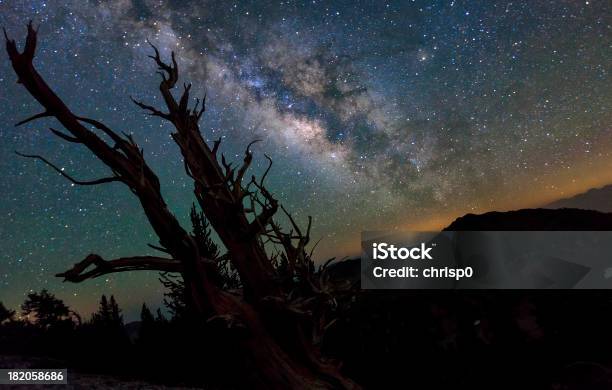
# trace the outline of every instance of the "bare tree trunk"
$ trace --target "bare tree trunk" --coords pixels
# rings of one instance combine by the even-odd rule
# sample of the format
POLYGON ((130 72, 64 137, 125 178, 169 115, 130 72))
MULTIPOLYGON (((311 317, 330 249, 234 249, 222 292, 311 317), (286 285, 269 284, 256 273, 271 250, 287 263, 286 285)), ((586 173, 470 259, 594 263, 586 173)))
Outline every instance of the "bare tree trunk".
POLYGON ((172 134, 185 160, 185 171, 193 180, 195 194, 199 204, 227 249, 243 285, 242 297, 224 290, 215 284, 215 265, 213 260, 203 258, 193 237, 183 229, 162 198, 159 179, 145 161, 142 151, 129 134, 120 135, 99 121, 75 115, 53 91, 36 70, 32 62, 35 53, 37 34, 30 22, 24 52, 18 52, 15 42, 5 35, 9 57, 21 84, 46 110, 18 124, 45 117, 55 117, 69 133, 51 129, 54 134, 68 142, 84 145, 111 170, 112 176, 90 181, 76 180, 39 155, 20 155, 41 160, 76 184, 89 185, 117 182, 123 183, 137 196, 150 224, 159 238, 160 249, 171 258, 145 256, 107 260, 93 253, 69 270, 58 275, 68 281, 77 282, 109 273, 136 270, 152 270, 181 272, 196 312, 202 319, 223 324, 232 340, 240 347, 239 355, 247 361, 254 388, 358 388, 356 384, 342 375, 337 366, 325 362, 311 336, 317 321, 308 320, 314 314, 311 305, 326 295, 304 267, 312 267, 304 249, 309 240, 310 222, 305 236, 287 212, 294 229, 285 234, 272 219, 278 208, 278 203, 263 185, 269 168, 258 182, 254 177, 243 186, 243 179, 253 157, 248 146, 241 167, 233 168, 221 154, 221 164, 217 156, 220 140, 210 148, 201 136, 198 123, 204 112, 205 103, 198 100, 192 109, 188 108, 190 85, 185 85, 180 100, 176 100, 171 92, 178 80, 178 67, 173 54, 171 64, 164 63, 155 47, 154 58, 162 74, 160 90, 168 112, 164 112, 140 102, 135 102, 150 113, 171 122, 177 131, 172 134), (294 271, 301 267, 311 295, 292 301, 282 281, 294 279, 294 271), (283 261, 289 265, 290 274, 280 275, 264 248, 264 238, 284 248, 283 261), (97 133, 105 134, 113 143, 105 142, 97 133))

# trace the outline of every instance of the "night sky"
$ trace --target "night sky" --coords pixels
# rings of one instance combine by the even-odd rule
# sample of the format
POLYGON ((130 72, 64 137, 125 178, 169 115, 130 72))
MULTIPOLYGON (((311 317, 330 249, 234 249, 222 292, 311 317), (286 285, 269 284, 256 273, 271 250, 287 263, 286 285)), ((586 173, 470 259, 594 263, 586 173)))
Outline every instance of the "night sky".
MULTIPOLYGON (((314 216, 313 240, 320 238, 317 259, 357 253, 360 230, 439 228, 464 213, 537 206, 597 186, 612 183, 612 156, 610 58, 610 22, 608 1, 372 1, 368 2, 162 1, 140 0, 0 1, 0 23, 21 45, 29 18, 40 24, 36 67, 78 115, 99 119, 118 131, 132 133, 160 178, 167 203, 187 228, 193 185, 185 175, 178 148, 170 139, 171 125, 146 115, 130 102, 129 95, 160 107, 158 81, 147 38, 160 47, 164 56, 176 50, 183 81, 193 81, 195 94, 208 93, 208 107, 201 128, 209 141, 223 136, 222 151, 230 158, 241 159, 245 145, 256 137, 264 141, 255 145, 255 174, 265 167, 264 151, 276 161, 267 181, 271 189, 300 222, 314 216)), ((75 186, 39 162, 15 156, 13 150, 44 155, 78 178, 93 179, 108 173, 83 146, 65 143, 47 131, 54 121, 44 119, 16 129, 13 124, 41 110, 16 80, 4 49, 0 54, 0 167, 2 171, 0 213, 0 300, 15 309, 29 291, 47 288, 84 314, 93 309, 102 293, 114 294, 130 320, 144 300, 156 308, 161 302, 162 290, 155 273, 119 274, 75 284, 63 283, 53 276, 93 252, 108 258, 155 253, 145 244, 158 243, 135 198, 121 183, 86 188, 75 186)))

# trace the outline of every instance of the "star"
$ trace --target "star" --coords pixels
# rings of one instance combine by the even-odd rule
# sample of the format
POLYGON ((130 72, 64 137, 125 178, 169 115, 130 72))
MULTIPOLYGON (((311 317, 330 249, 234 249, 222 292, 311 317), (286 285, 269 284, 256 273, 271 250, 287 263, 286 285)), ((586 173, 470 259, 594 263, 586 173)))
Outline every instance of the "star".
MULTIPOLYGON (((100 120, 116 130, 132 134, 160 178, 163 193, 171 209, 187 229, 194 185, 184 173, 182 160, 167 123, 143 114, 130 100, 130 96, 158 107, 162 104, 148 40, 158 46, 165 59, 175 50, 182 82, 192 82, 192 97, 207 95, 207 109, 202 122, 203 137, 209 144, 222 137, 221 152, 238 163, 247 144, 256 138, 252 174, 261 174, 268 167, 264 152, 275 160, 267 179, 270 191, 303 223, 313 215, 313 237, 323 237, 314 254, 317 261, 359 253, 360 231, 419 226, 433 220, 449 222, 464 213, 536 206, 556 197, 612 182, 608 76, 606 2, 541 3, 473 1, 467 9, 455 1, 357 2, 330 4, 311 0, 294 2, 214 2, 203 8, 195 1, 165 3, 151 2, 68 0, 49 2, 30 0, 10 4, 0 1, 0 23, 13 38, 22 39, 25 23, 32 18, 40 27, 36 67, 77 114, 100 120)), ((88 151, 56 138, 45 129, 60 125, 45 119, 16 129, 11 125, 40 109, 17 81, 5 55, 0 57, 0 117, 0 164, 5 174, 0 190, 3 194, 0 272, 0 295, 7 306, 17 308, 26 292, 40 289, 39 281, 84 314, 91 308, 92 297, 106 293, 109 286, 126 307, 126 318, 135 317, 143 301, 162 302, 156 274, 132 273, 71 287, 52 277, 93 251, 109 257, 149 253, 156 238, 132 193, 117 183, 87 189, 70 183, 43 165, 14 155, 13 150, 43 154, 69 174, 84 178, 101 177, 108 172, 88 151)))

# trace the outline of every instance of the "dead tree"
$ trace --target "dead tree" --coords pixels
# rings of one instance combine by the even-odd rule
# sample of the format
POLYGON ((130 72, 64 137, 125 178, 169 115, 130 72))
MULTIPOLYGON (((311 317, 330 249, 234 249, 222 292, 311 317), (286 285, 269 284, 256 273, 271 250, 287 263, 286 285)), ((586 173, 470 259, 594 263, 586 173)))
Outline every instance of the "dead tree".
POLYGON ((180 272, 191 297, 196 313, 204 320, 224 323, 226 328, 240 328, 239 352, 253 371, 248 377, 256 378, 255 388, 357 388, 356 384, 342 375, 338 364, 322 358, 316 340, 328 322, 325 308, 333 299, 316 273, 305 247, 309 242, 310 226, 303 232, 291 216, 266 188, 264 181, 272 165, 272 160, 267 156, 269 164, 261 179, 246 177, 253 155, 248 144, 241 163, 234 167, 220 152, 220 139, 211 145, 206 143, 199 129, 199 123, 205 111, 205 98, 190 106, 190 84, 184 84, 179 99, 175 98, 173 91, 179 80, 179 71, 174 52, 169 63, 163 61, 157 48, 152 45, 152 58, 157 65, 162 79, 159 86, 165 105, 162 110, 135 100, 136 104, 148 113, 171 123, 175 131, 171 134, 184 159, 185 172, 193 181, 197 202, 227 250, 233 266, 238 272, 242 286, 242 292, 226 291, 216 284, 214 260, 203 258, 194 239, 181 225, 167 207, 160 190, 160 181, 145 160, 143 152, 130 134, 116 132, 97 120, 79 116, 71 111, 46 82, 33 65, 38 33, 29 23, 24 50, 19 52, 15 42, 5 34, 7 51, 18 80, 45 110, 22 121, 18 125, 46 117, 55 118, 68 132, 50 129, 52 133, 67 142, 83 145, 111 170, 109 177, 89 181, 77 180, 40 155, 21 155, 42 161, 74 183, 80 185, 94 185, 113 182, 123 183, 137 197, 148 220, 159 238, 159 246, 154 247, 165 253, 167 257, 144 256, 106 260, 92 253, 68 270, 57 275, 70 282, 78 282, 110 273, 137 270, 154 270, 166 272, 180 272), (280 209, 287 217, 292 228, 286 233, 273 218, 280 209), (276 245, 278 249, 273 255, 266 252, 266 245, 276 245))

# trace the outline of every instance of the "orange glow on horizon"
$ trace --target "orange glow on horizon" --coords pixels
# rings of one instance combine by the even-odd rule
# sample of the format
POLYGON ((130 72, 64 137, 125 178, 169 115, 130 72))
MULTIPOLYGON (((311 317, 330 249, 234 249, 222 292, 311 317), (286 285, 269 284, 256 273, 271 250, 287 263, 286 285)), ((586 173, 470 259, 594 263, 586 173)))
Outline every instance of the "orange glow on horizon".
MULTIPOLYGON (((519 193, 522 197, 507 193, 499 197, 499 203, 491 206, 485 206, 467 209, 458 208, 446 210, 442 213, 424 216, 389 230, 422 231, 440 231, 459 217, 468 214, 480 214, 493 211, 507 211, 520 209, 541 207, 558 200, 575 196, 594 188, 599 188, 612 183, 612 161, 602 159, 597 161, 587 161, 571 170, 556 175, 545 180, 536 181, 531 191, 519 193), (576 172, 588 172, 578 176, 576 172)), ((352 232, 343 236, 347 241, 337 243, 332 247, 321 248, 315 256, 319 261, 323 261, 334 256, 357 256, 360 252, 360 232, 352 232)))

